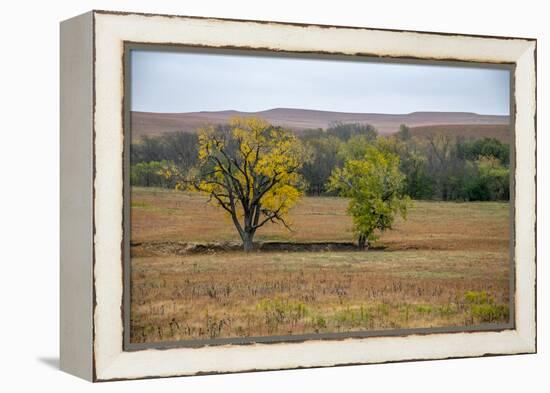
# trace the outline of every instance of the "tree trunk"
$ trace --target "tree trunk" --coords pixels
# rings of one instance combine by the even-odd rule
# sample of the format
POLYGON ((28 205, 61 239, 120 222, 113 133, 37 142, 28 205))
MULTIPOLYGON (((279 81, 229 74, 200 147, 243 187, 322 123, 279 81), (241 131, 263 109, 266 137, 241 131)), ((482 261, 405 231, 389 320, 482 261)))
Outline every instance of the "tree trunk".
POLYGON ((248 253, 249 252, 253 250, 253 238, 254 234, 255 233, 251 232, 244 231, 242 235, 241 236, 243 244, 243 250, 248 253))
POLYGON ((359 249, 364 250, 368 249, 369 245, 368 243, 368 239, 367 235, 363 234, 360 234, 358 240, 358 245, 359 249))

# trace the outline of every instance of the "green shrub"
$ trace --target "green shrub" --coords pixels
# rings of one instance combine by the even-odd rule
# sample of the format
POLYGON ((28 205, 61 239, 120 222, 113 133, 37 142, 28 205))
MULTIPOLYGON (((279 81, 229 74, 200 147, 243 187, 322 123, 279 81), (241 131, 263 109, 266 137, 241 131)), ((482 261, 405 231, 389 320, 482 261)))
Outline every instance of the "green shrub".
POLYGON ((508 319, 509 315, 509 311, 508 306, 504 305, 486 304, 473 304, 471 307, 471 312, 472 316, 482 322, 496 322, 500 321, 504 319, 508 319))
POLYGON ((420 314, 427 314, 432 312, 433 311, 433 307, 428 305, 416 305, 415 307, 415 311, 420 314))
POLYGON ((441 316, 448 316, 453 314, 456 313, 457 310, 455 305, 451 304, 447 304, 439 307, 438 311, 441 316))
POLYGON ((140 162, 130 166, 130 183, 132 186, 155 187, 161 187, 170 188, 175 185, 165 176, 163 174, 167 169, 174 167, 174 163, 162 160, 164 161, 160 161, 140 162))
POLYGON ((483 291, 478 292, 474 291, 467 291, 464 297, 465 303, 470 304, 468 305, 477 304, 486 304, 492 302, 492 300, 488 294, 487 292, 483 291))
POLYGON ((389 305, 388 305, 384 303, 381 303, 377 305, 376 310, 379 315, 387 316, 388 315, 390 310, 389 305))
POLYGON ((509 319, 509 309, 508 305, 502 304, 496 304, 493 298, 485 291, 478 292, 474 291, 468 291, 464 297, 465 302, 470 308, 470 313, 472 317, 480 322, 497 322, 509 319))
POLYGON ((355 327, 358 326, 363 325, 368 322, 371 318, 370 313, 362 306, 358 309, 349 307, 345 309, 339 310, 334 314, 333 318, 337 325, 342 326, 351 326, 355 327))
POLYGON ((301 319, 305 317, 309 314, 309 311, 304 303, 287 299, 276 298, 274 299, 264 299, 257 304, 256 308, 264 313, 265 322, 270 332, 275 331, 280 324, 290 323, 295 324, 301 319))
POLYGON ((316 329, 323 329, 327 327, 327 322, 325 318, 321 316, 315 316, 317 317, 313 318, 313 324, 316 329))

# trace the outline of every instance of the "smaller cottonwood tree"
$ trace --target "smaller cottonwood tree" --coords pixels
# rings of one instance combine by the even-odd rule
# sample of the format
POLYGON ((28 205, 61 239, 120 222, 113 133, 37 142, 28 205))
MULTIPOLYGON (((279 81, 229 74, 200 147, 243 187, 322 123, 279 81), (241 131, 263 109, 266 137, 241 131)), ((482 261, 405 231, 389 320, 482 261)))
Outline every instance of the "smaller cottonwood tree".
POLYGON ((343 168, 335 168, 329 180, 329 189, 336 191, 342 196, 350 198, 348 213, 352 216, 355 234, 358 240, 358 246, 362 249, 368 248, 370 242, 377 240, 376 231, 390 230, 398 213, 405 219, 410 199, 405 193, 405 176, 399 171, 399 159, 397 155, 381 151, 373 146, 366 146, 363 158, 359 159, 348 159, 345 163, 343 168))
POLYGON ((177 184, 177 188, 186 188, 209 195, 209 201, 224 210, 230 218, 242 240, 244 250, 248 252, 253 249, 253 241, 256 231, 268 222, 279 223, 290 229, 286 214, 302 195, 303 182, 298 172, 307 158, 305 150, 299 140, 290 132, 274 126, 259 118, 232 118, 228 127, 210 126, 199 130, 199 165, 177 184))

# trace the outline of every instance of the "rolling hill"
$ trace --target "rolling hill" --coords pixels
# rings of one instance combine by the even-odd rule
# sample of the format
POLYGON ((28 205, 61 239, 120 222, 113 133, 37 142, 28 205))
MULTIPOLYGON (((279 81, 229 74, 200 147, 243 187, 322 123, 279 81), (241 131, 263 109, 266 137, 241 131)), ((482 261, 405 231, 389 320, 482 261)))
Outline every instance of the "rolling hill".
POLYGON ((242 112, 230 110, 225 111, 209 112, 171 113, 131 112, 132 133, 134 138, 139 138, 145 135, 151 136, 176 131, 192 132, 204 125, 225 123, 233 116, 250 117, 261 117, 275 125, 287 127, 297 132, 305 129, 318 128, 326 128, 333 122, 346 122, 367 123, 372 125, 382 134, 390 134, 397 131, 400 124, 405 124, 415 129, 414 133, 423 134, 434 131, 428 127, 445 125, 455 129, 468 125, 468 133, 475 135, 477 131, 489 132, 495 134, 500 130, 507 127, 509 123, 509 116, 484 115, 464 112, 415 112, 407 114, 351 113, 284 108, 278 108, 259 112, 242 112))
POLYGON ((449 133, 455 136, 460 136, 466 139, 475 138, 493 138, 505 143, 511 143, 511 138, 510 125, 506 124, 443 124, 441 125, 435 125, 411 127, 411 135, 419 137, 428 137, 428 136, 440 133, 449 133))

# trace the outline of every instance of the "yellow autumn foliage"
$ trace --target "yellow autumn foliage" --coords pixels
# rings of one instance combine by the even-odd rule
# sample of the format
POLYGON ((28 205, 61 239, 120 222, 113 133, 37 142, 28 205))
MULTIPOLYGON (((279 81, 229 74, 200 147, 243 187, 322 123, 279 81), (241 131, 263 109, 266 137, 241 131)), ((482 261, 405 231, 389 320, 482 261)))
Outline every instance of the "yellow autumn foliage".
MULTIPOLYGON (((201 171, 200 180, 192 185, 194 189, 212 196, 211 201, 218 206, 227 207, 228 214, 236 213, 238 217, 246 216, 246 211, 257 209, 259 217, 265 219, 271 216, 273 221, 284 219, 288 211, 302 195, 302 179, 298 172, 307 158, 306 151, 298 139, 291 132, 272 126, 263 119, 234 117, 230 120, 229 129, 222 130, 218 127, 210 126, 199 130, 199 156, 201 171)), ((257 225, 263 222, 259 218, 253 225, 257 225)))

